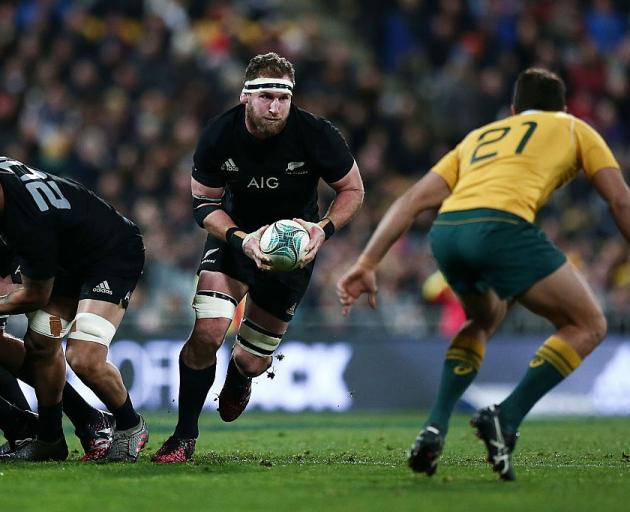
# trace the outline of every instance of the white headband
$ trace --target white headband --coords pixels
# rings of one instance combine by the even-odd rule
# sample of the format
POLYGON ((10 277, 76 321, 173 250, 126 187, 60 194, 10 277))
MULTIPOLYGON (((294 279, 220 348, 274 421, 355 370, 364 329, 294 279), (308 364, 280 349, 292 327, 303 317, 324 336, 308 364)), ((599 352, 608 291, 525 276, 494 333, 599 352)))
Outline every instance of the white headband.
POLYGON ((292 96, 293 84, 294 83, 289 80, 278 78, 261 77, 251 80, 245 81, 242 93, 263 92, 284 92, 292 96))

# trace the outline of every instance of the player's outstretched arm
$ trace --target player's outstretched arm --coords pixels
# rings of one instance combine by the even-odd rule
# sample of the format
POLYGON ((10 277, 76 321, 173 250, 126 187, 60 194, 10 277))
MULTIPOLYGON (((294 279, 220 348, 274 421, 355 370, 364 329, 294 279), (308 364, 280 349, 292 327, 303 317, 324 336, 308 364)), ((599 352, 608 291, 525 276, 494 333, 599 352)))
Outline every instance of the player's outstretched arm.
POLYGON ((450 194, 450 190, 445 180, 436 173, 429 172, 412 187, 394 202, 383 217, 362 253, 361 259, 376 267, 392 245, 397 240, 406 232, 419 214, 428 209, 439 207, 450 194))
POLYGON ((392 204, 377 227, 357 261, 340 279, 337 284, 337 293, 342 306, 342 313, 347 314, 356 300, 364 293, 368 293, 368 301, 372 307, 376 307, 376 295, 377 289, 375 271, 377 266, 394 242, 407 231, 415 219, 422 211, 432 208, 439 207, 451 192, 445 180, 436 173, 429 172, 410 189, 392 204))
POLYGON ((374 309, 377 307, 377 293, 378 289, 376 279, 376 273, 375 268, 365 264, 359 259, 342 277, 337 283, 336 291, 340 302, 342 306, 342 313, 344 316, 348 315, 357 299, 364 293, 367 293, 369 305, 374 309))
POLYGON ((611 168, 606 168, 597 172, 592 178, 592 182, 600 195, 607 203, 614 218, 616 223, 625 239, 630 243, 630 190, 619 169, 611 168))

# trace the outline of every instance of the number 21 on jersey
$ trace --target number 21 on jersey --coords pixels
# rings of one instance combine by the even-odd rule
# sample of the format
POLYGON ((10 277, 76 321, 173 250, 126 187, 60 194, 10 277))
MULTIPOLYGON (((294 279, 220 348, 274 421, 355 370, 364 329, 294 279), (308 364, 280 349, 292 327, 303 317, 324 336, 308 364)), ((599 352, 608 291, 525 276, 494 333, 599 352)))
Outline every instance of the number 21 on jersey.
MULTIPOLYGON (((478 143, 472 153, 470 161, 471 165, 484 160, 497 156, 499 152, 491 146, 497 143, 507 136, 512 128, 508 126, 489 129, 481 133, 478 139, 478 143)), ((538 123, 533 121, 527 121, 520 124, 520 126, 526 127, 523 135, 518 144, 514 149, 515 154, 522 153, 538 125, 538 123)))

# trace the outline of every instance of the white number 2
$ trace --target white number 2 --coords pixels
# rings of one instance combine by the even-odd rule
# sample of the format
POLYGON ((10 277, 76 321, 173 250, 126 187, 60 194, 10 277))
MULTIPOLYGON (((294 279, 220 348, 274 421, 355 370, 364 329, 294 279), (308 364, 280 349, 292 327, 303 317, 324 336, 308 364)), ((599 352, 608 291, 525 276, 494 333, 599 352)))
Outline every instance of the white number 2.
POLYGON ((71 206, 68 200, 64 197, 59 188, 57 183, 53 181, 49 182, 36 181, 32 181, 25 184, 26 189, 28 190, 35 201, 39 209, 43 212, 49 210, 49 205, 57 209, 71 209, 71 206))
POLYGON ((39 208, 42 212, 48 211, 51 207, 58 209, 72 209, 69 201, 65 198, 56 182, 53 181, 45 182, 46 175, 15 160, 0 161, 0 168, 4 169, 18 176, 21 181, 25 182, 25 187, 31 195, 39 208))

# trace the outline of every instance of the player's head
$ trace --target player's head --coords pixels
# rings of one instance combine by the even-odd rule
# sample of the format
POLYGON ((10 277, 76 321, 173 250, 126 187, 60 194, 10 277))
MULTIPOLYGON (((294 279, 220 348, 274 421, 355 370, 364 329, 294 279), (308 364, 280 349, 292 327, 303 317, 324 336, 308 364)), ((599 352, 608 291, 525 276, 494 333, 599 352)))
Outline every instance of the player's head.
POLYGON ((257 137, 264 138, 280 133, 286 124, 290 109, 293 89, 295 82, 295 73, 292 63, 275 53, 272 52, 258 55, 251 59, 246 69, 244 85, 239 99, 246 107, 246 124, 249 131, 257 137))
POLYGON ((565 85, 561 78, 553 72, 540 68, 529 68, 518 75, 514 88, 512 109, 516 113, 532 109, 546 111, 561 111, 566 110, 566 98, 565 100, 566 89, 565 85))

